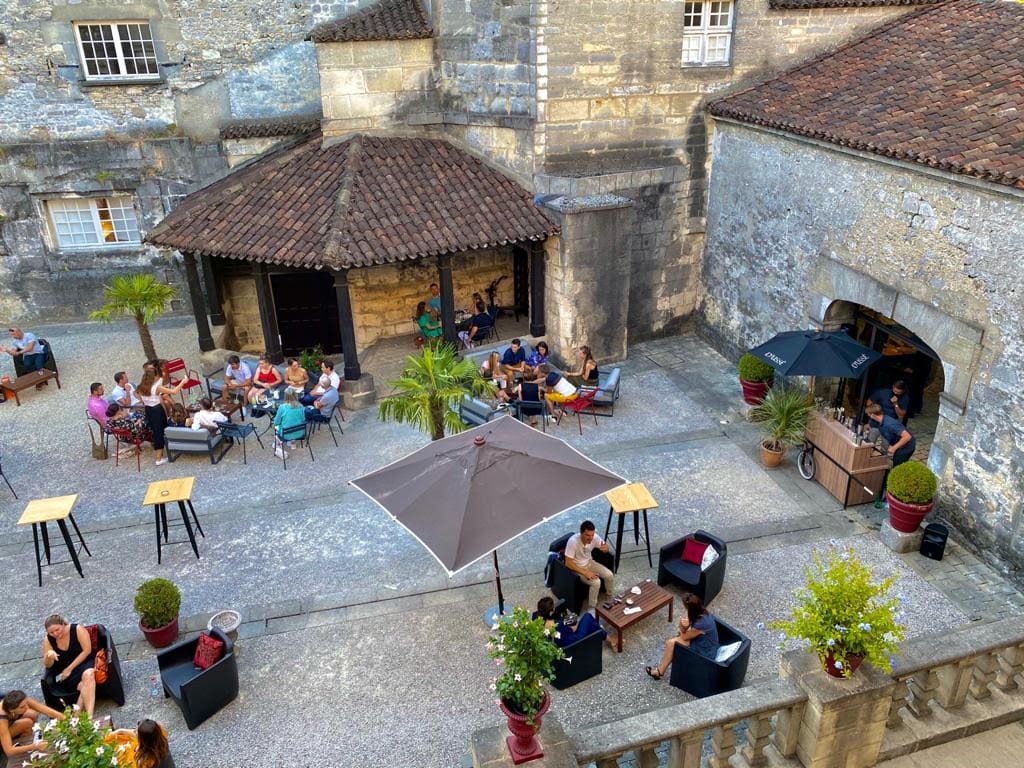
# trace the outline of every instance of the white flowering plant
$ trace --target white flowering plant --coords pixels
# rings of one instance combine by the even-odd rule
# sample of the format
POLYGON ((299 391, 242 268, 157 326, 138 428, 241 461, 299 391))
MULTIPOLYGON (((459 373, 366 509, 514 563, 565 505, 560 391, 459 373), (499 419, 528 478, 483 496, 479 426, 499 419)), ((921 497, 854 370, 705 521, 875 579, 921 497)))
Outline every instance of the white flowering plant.
POLYGON ((835 541, 826 561, 815 551, 813 566, 806 569, 806 586, 797 593, 797 604, 793 607, 790 619, 773 622, 770 626, 781 631, 781 636, 805 641, 825 666, 831 663, 844 678, 852 675, 846 656, 860 657, 874 665, 891 671, 898 643, 905 638, 904 614, 902 610, 903 597, 888 595, 894 583, 892 576, 876 583, 869 568, 859 561, 850 548, 842 548, 835 541))
POLYGON ((546 628, 543 618, 532 619, 526 609, 517 606, 511 614, 500 619, 492 627, 492 632, 486 647, 490 657, 494 659, 500 673, 491 683, 492 690, 496 690, 501 700, 510 708, 532 719, 544 703, 544 683, 553 679, 554 675, 553 665, 556 660, 563 658, 563 652, 554 642, 554 628, 546 628))
POLYGON ((50 720, 40 735, 40 739, 46 740, 48 748, 46 753, 32 753, 28 765, 32 768, 115 768, 125 768, 121 753, 109 738, 110 728, 101 726, 91 720, 85 711, 77 707, 65 709, 63 720, 50 720))

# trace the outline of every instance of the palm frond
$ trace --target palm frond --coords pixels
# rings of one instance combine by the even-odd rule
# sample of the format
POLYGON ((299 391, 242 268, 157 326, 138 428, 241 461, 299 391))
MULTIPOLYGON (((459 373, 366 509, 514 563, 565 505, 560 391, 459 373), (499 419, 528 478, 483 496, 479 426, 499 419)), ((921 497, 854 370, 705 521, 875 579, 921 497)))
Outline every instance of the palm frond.
POLYGON ((169 304, 176 294, 175 287, 158 282, 154 275, 147 274, 118 275, 112 279, 110 285, 104 287, 103 292, 106 303, 99 309, 89 314, 91 318, 108 322, 119 317, 126 316, 140 318, 147 324, 167 310, 169 304))

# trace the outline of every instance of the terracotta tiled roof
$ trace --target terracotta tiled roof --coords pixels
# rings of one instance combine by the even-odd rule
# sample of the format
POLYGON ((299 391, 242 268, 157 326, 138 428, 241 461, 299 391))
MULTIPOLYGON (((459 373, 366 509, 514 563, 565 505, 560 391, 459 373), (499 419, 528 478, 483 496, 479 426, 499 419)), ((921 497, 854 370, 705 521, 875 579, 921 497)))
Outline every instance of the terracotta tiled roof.
POLYGON ((536 208, 528 191, 477 158, 441 140, 357 135, 325 148, 321 134, 317 132, 240 167, 226 177, 187 196, 146 238, 147 242, 210 255, 306 268, 345 268, 397 262, 527 240, 541 240, 559 229, 536 208))
POLYGON ((793 9, 833 8, 850 7, 875 7, 898 6, 912 6, 937 4, 946 0, 769 0, 769 8, 778 10, 793 9))
POLYGON ((312 41, 322 43, 333 42, 370 41, 416 39, 424 39, 433 37, 433 30, 420 5, 418 0, 381 0, 374 5, 335 20, 317 25, 312 31, 309 37, 312 41))
POLYGON ((238 139, 295 135, 308 133, 319 129, 322 119, 320 115, 306 115, 285 118, 267 119, 247 119, 232 121, 222 126, 220 130, 221 139, 238 139))
POLYGON ((710 103, 710 114, 768 127, 1024 189, 1024 3, 956 0, 905 15, 860 39, 767 82, 710 103))

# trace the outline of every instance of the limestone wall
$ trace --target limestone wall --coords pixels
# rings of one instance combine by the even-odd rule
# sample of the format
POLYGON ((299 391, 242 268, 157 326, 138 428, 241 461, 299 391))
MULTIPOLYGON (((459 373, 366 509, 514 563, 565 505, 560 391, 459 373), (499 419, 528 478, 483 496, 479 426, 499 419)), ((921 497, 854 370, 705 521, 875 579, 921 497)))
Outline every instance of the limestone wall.
POLYGON ((433 108, 433 39, 417 40, 322 43, 316 44, 325 135, 339 135, 364 129, 393 127, 402 123, 401 117, 406 113, 428 111, 433 108))
POLYGON ((1018 267, 1024 254, 1024 198, 1017 192, 947 174, 934 176, 912 166, 901 166, 722 121, 716 130, 703 270, 705 292, 700 311, 702 321, 724 351, 733 356, 776 333, 820 320, 834 299, 860 303, 893 318, 920 336, 942 358, 946 390, 941 397, 938 430, 928 463, 940 474, 941 510, 970 531, 978 546, 993 546, 1009 561, 1023 564, 1024 434, 1024 277, 1018 267))
POLYGON ((250 275, 235 275, 228 273, 223 276, 223 308, 227 325, 231 330, 235 343, 232 347, 244 352, 261 353, 266 350, 257 299, 255 278, 250 275))
MULTIPOLYGON (((352 300, 357 346, 360 352, 379 339, 411 334, 415 331, 412 319, 418 302, 427 300, 429 293, 429 283, 438 281, 437 261, 432 258, 419 261, 349 270, 349 282, 352 300)), ((453 283, 456 308, 467 308, 473 292, 480 292, 486 301, 484 290, 492 281, 503 275, 508 276, 500 283, 496 301, 500 305, 511 305, 513 293, 512 253, 511 246, 489 250, 456 254, 452 260, 453 283)))

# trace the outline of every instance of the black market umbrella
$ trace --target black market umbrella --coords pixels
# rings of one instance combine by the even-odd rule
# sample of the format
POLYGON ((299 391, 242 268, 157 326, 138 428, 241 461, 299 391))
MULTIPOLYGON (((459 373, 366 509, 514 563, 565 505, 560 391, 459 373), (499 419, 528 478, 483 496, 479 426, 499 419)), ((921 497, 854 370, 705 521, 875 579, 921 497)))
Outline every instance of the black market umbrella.
POLYGON ((480 426, 431 443, 382 468, 350 482, 375 502, 425 546, 451 577, 489 554, 493 554, 499 614, 505 613, 496 549, 566 510, 597 497, 625 483, 624 479, 588 458, 564 442, 525 425, 508 415, 480 426))
POLYGON ((881 357, 880 353, 862 345, 841 331, 829 332, 819 330, 786 331, 750 350, 750 354, 768 363, 780 374, 786 376, 808 376, 860 378, 869 367, 881 357))

